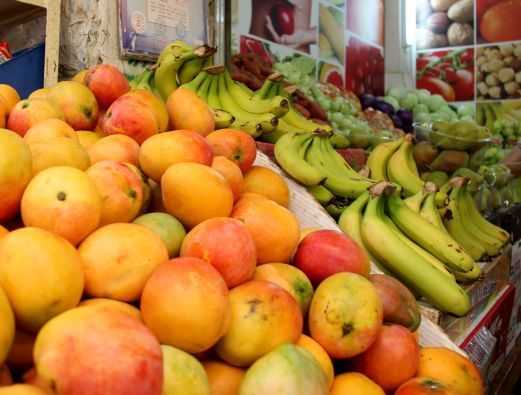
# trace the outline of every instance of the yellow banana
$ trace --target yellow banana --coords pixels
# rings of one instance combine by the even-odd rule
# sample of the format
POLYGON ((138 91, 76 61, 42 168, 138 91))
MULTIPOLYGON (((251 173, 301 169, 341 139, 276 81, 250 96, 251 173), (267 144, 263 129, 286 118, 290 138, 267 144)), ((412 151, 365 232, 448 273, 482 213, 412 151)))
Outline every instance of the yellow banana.
POLYGON ((410 162, 410 157, 412 153, 413 146, 411 137, 407 135, 398 149, 391 157, 388 162, 387 172, 389 180, 401 186, 408 196, 413 195, 421 191, 425 183, 418 176, 416 172, 411 169, 410 162))
POLYGON ((380 144, 375 147, 369 155, 367 163, 370 169, 370 177, 377 181, 388 181, 387 168, 388 162, 391 156, 393 155, 403 142, 402 138, 389 142, 380 144))

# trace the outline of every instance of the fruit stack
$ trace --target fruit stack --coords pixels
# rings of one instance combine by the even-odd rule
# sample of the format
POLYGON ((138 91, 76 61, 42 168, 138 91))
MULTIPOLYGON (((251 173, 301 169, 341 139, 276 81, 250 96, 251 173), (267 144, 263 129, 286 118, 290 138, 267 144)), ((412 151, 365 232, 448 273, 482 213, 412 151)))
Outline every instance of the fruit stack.
MULTIPOLYGON (((432 385, 455 393, 483 395, 484 390, 478 369, 466 358, 447 348, 420 347, 414 332, 421 321, 412 292, 391 276, 369 276, 370 262, 362 247, 338 230, 301 230, 297 216, 287 208, 291 194, 283 177, 268 168, 253 165, 256 155, 255 141, 246 133, 231 129, 215 130, 215 117, 206 103, 188 88, 175 88, 164 102, 147 89, 131 89, 121 72, 111 65, 97 65, 76 78, 34 93, 30 99, 20 101, 14 89, 0 84, 0 94, 9 129, 0 129, 0 344, 0 394, 106 395, 215 394, 261 395, 275 393, 306 395, 346 394, 362 388, 375 394, 394 391, 399 395, 432 385)), ((366 233, 381 234, 381 198, 370 198, 366 233)), ((313 164, 331 176, 332 165, 320 150, 327 139, 320 137, 303 145, 320 151, 313 164)), ((441 283, 438 293, 448 290, 444 300, 453 298, 456 288, 441 283)), ((446 273, 431 268, 431 284, 446 273)), ((466 307, 457 303, 449 309, 461 315, 466 307)), ((347 193, 345 187, 332 180, 328 186, 347 193)), ((394 254, 402 247, 383 241, 394 254)), ((156 85, 157 92, 166 92, 172 85, 156 85)), ((227 83, 225 74, 217 77, 219 87, 227 83)), ((398 197, 397 217, 403 208, 398 197)), ((315 139, 312 132, 301 135, 315 139)))

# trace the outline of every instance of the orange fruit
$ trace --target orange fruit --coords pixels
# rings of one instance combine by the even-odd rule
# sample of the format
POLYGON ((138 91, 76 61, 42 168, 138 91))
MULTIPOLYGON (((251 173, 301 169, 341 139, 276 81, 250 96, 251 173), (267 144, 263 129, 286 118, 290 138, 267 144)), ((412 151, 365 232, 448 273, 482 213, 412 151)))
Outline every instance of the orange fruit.
POLYGON ((211 391, 211 395, 237 395, 239 392, 239 388, 245 373, 245 370, 232 366, 220 361, 205 361, 203 365, 209 380, 211 391))
POLYGON ((284 178, 272 170, 261 166, 254 166, 244 175, 243 192, 249 192, 261 194, 281 205, 288 208, 290 195, 288 186, 284 178))

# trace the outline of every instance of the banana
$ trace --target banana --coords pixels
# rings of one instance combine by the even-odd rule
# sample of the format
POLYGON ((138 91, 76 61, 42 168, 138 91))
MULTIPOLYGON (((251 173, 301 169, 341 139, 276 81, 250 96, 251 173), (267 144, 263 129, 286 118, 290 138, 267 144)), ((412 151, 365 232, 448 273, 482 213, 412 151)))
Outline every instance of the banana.
POLYGON ((312 141, 312 135, 305 133, 289 133, 282 136, 275 145, 274 150, 275 157, 278 163, 283 169, 287 173, 293 178, 305 186, 311 186, 320 184, 326 177, 321 172, 306 161, 305 157, 312 141))
POLYGON ((223 110, 219 109, 212 109, 213 114, 214 116, 215 124, 215 128, 216 130, 221 129, 228 128, 234 123, 235 119, 231 114, 223 110))
POLYGON ((469 272, 473 267, 474 261, 448 233, 441 230, 426 220, 420 214, 409 209, 402 199, 395 194, 387 198, 387 206, 389 214, 393 221, 406 235, 441 261, 449 268, 462 272, 469 272))
POLYGON ((174 54, 165 57, 160 61, 159 61, 155 70, 154 77, 155 85, 163 100, 167 100, 168 96, 178 87, 177 78, 177 72, 183 63, 188 60, 195 58, 197 55, 193 49, 186 49, 182 47, 177 47, 178 51, 174 54))
POLYGON ((322 185, 315 185, 307 187, 308 192, 322 205, 325 206, 329 203, 335 198, 334 194, 330 192, 327 188, 322 185))
POLYGON ((275 144, 281 136, 287 133, 299 132, 297 129, 288 124, 281 118, 279 118, 277 126, 273 132, 265 133, 261 136, 262 140, 266 142, 275 144))
POLYGON ((240 130, 248 134, 254 138, 257 138, 263 134, 263 130, 261 124, 255 122, 250 120, 248 121, 239 120, 234 117, 234 122, 229 126, 233 129, 240 130))
POLYGON ((403 142, 402 138, 393 141, 377 145, 369 155, 367 163, 370 169, 370 174, 371 178, 377 181, 388 181, 387 169, 387 165, 390 158, 393 155, 403 142))
POLYGON ((193 79, 188 83, 183 84, 182 87, 185 88, 189 89, 195 92, 199 91, 198 90, 205 81, 209 78, 209 74, 206 72, 202 71, 193 79))
POLYGON ((401 186, 408 195, 413 195, 421 191, 424 185, 424 181, 417 175, 417 170, 411 169, 410 159, 412 155, 413 144, 412 143, 412 139, 407 135, 398 149, 389 159, 387 169, 389 180, 401 186))
POLYGON ((193 51, 194 47, 184 41, 180 40, 176 40, 164 47, 159 56, 158 59, 157 63, 161 62, 168 57, 177 56, 180 50, 189 51, 193 51))
POLYGON ((220 88, 220 81, 221 75, 210 75, 209 78, 211 82, 208 91, 207 102, 210 107, 216 109, 223 109, 223 105, 220 100, 220 96, 219 92, 220 88))
POLYGON ((297 111, 290 103, 288 111, 281 119, 282 119, 291 126, 296 128, 300 131, 304 131, 311 132, 319 130, 328 131, 332 131, 331 125, 325 125, 319 124, 310 120, 306 118, 297 111))
POLYGON ((361 231, 363 242, 374 256, 403 282, 413 290, 424 297, 432 304, 440 310, 460 316, 466 315, 471 307, 471 302, 467 294, 458 284, 428 262, 420 255, 403 242, 387 224, 384 220, 384 206, 385 202, 383 196, 375 196, 370 199, 362 220, 361 231))
POLYGON ((420 210, 420 215, 426 220, 430 223, 435 226, 439 229, 446 232, 443 222, 438 209, 436 205, 435 197, 435 193, 428 194, 423 203, 420 210))
POLYGON ((196 91, 199 97, 208 103, 208 97, 212 81, 212 76, 208 75, 200 85, 196 91))
POLYGON ((444 218, 444 225, 449 233, 463 248, 476 262, 483 257, 486 252, 483 246, 479 243, 469 234, 462 221, 462 214, 459 210, 457 199, 457 195, 459 194, 459 188, 454 188, 451 192, 449 196, 448 210, 444 218))
POLYGON ((191 81, 201 72, 203 68, 209 66, 213 62, 212 58, 216 51, 216 48, 204 47, 205 49, 204 54, 199 57, 187 61, 183 63, 178 72, 178 79, 181 84, 185 84, 191 81))
POLYGON ((243 85, 232 80, 227 70, 224 70, 224 77, 228 91, 235 101, 244 110, 254 114, 259 114, 270 113, 274 114, 278 117, 280 117, 287 113, 289 107, 289 103, 287 99, 281 96, 276 96, 271 99, 260 99, 247 94, 241 87, 243 85))
POLYGON ((477 280, 481 277, 482 271, 480 267, 477 263, 475 263, 473 269, 470 271, 466 273, 454 272, 453 273, 455 277, 458 282, 468 283, 469 282, 473 282, 477 280))
POLYGON ((324 184, 331 192, 338 196, 346 198, 356 198, 374 184, 371 180, 362 179, 355 171, 356 177, 350 177, 346 167, 345 171, 335 163, 333 158, 328 154, 326 144, 330 144, 329 140, 325 137, 314 137, 312 141, 311 146, 306 156, 306 160, 309 164, 317 169, 322 174, 326 176, 324 184))
POLYGON ((265 100, 273 97, 277 95, 269 96, 269 92, 271 91, 275 84, 274 82, 268 79, 264 80, 262 87, 253 93, 253 98, 257 100, 265 100))
POLYGON ((415 194, 403 200, 408 207, 413 211, 417 213, 419 213, 423 202, 427 195, 427 193, 423 187, 422 190, 421 190, 415 194))

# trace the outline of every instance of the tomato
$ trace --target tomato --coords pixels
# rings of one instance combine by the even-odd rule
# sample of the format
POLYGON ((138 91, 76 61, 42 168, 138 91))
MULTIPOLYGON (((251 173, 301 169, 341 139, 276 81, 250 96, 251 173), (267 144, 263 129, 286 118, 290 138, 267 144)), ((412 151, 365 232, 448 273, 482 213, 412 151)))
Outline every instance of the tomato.
POLYGON ((515 1, 501 2, 489 8, 482 17, 480 24, 480 32, 482 37, 489 42, 511 41, 520 40, 521 38, 521 31, 519 22, 521 19, 521 1, 515 1))
POLYGON ((282 2, 272 7, 271 12, 271 17, 274 27, 276 31, 279 35, 290 35, 294 33, 294 7, 286 2, 282 2))
POLYGON ((426 70, 425 71, 424 75, 430 77, 440 77, 441 73, 439 69, 435 68, 430 68, 426 70))
POLYGON ((443 68, 444 79, 450 84, 454 83, 454 82, 458 81, 458 77, 457 73, 454 69, 454 68, 450 66, 443 68))
POLYGON ((436 56, 425 56, 417 58, 416 62, 416 66, 417 70, 421 70, 425 68, 429 63, 438 61, 440 58, 436 56))
POLYGON ((446 101, 455 101, 455 94, 454 90, 451 85, 440 79, 431 77, 423 77, 417 81, 416 85, 417 89, 425 89, 429 90, 433 94, 439 94, 444 97, 446 101))
POLYGON ((410 380, 401 385, 395 393, 395 395, 459 395, 447 389, 442 383, 435 380, 429 378, 423 377, 418 377, 410 380))
POLYGON ((460 56, 460 61, 465 64, 468 65, 473 65, 474 63, 474 53, 473 49, 466 49, 460 56))
POLYGON ((452 84, 455 91, 456 99, 458 101, 464 101, 473 100, 474 96, 474 82, 473 73, 467 70, 461 69, 456 72, 457 76, 456 82, 452 84))

